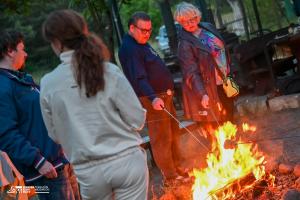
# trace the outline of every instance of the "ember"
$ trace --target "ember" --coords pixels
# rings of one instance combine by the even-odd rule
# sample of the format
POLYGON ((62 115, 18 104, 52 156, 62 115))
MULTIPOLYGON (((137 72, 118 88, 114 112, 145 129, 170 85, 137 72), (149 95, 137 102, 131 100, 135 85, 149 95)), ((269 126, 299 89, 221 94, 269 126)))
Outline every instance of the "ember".
POLYGON ((244 132, 248 131, 255 132, 256 131, 256 127, 254 126, 250 126, 249 124, 245 123, 243 123, 242 126, 242 128, 244 132))

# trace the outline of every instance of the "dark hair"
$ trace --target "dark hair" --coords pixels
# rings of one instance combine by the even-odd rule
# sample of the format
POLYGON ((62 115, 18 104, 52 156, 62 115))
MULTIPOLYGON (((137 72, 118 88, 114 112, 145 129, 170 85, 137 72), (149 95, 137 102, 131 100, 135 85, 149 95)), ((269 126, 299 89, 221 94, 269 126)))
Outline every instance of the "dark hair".
POLYGON ((137 11, 139 12, 135 12, 130 18, 128 22, 128 27, 129 29, 130 25, 136 25, 136 24, 138 20, 149 21, 151 20, 150 16, 146 13, 142 11, 137 11))
POLYGON ((17 46, 19 43, 24 41, 24 36, 20 32, 13 30, 9 31, 1 31, 0 34, 0 60, 2 60, 7 53, 11 50, 15 50, 17 47, 17 46))
POLYGON ((87 24, 83 17, 78 13, 72 10, 59 10, 51 13, 47 18, 43 25, 42 31, 45 39, 50 42, 57 40, 61 43, 62 47, 67 47, 67 48, 75 50, 73 61, 75 73, 75 78, 81 90, 82 86, 84 86, 86 90, 86 96, 89 97, 95 96, 97 92, 103 90, 105 85, 104 78, 104 62, 109 60, 109 52, 106 46, 100 38, 94 34, 89 34, 87 24))

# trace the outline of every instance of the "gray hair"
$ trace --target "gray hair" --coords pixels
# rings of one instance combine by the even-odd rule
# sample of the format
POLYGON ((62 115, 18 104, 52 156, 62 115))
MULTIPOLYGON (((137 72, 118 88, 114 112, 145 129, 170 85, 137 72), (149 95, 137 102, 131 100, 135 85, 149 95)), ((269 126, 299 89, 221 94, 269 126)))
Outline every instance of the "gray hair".
POLYGON ((182 2, 178 4, 177 3, 176 9, 174 15, 174 19, 179 22, 195 16, 201 17, 202 14, 197 7, 196 7, 192 4, 186 2, 182 2))

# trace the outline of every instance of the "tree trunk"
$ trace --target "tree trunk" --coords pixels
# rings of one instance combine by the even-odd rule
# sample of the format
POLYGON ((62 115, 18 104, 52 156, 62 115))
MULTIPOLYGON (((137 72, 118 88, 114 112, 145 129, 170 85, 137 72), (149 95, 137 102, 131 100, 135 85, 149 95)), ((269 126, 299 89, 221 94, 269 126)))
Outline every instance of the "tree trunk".
POLYGON ((161 12, 166 29, 169 42, 170 49, 173 54, 176 54, 177 52, 177 35, 176 28, 174 24, 174 21, 170 5, 169 0, 159 0, 158 2, 161 12))
POLYGON ((227 0, 227 1, 231 7, 232 8, 235 22, 232 24, 234 32, 238 35, 244 35, 245 33, 245 29, 242 18, 243 20, 242 10, 241 6, 238 0, 227 0))
POLYGON ((261 38, 264 34, 262 29, 262 25, 259 13, 258 11, 257 2, 256 0, 252 0, 253 11, 254 11, 255 16, 258 28, 259 35, 261 38))
POLYGON ((250 40, 250 36, 249 32, 248 21, 246 14, 245 8, 243 0, 238 0, 241 8, 241 10, 243 21, 244 28, 247 40, 250 40))
POLYGON ((121 21, 120 17, 119 12, 118 6, 116 0, 109 0, 108 3, 111 15, 111 18, 114 29, 116 33, 117 43, 118 41, 118 46, 122 45, 121 44, 122 39, 124 35, 124 30, 121 21))
POLYGON ((208 22, 209 20, 209 16, 206 2, 204 1, 206 0, 195 0, 195 3, 196 5, 202 13, 202 21, 208 22))
POLYGON ((219 27, 222 28, 224 26, 222 18, 221 9, 221 0, 215 0, 216 8, 215 14, 217 18, 219 27))
POLYGON ((104 41, 106 45, 107 45, 111 55, 111 61, 115 63, 116 63, 116 60, 114 54, 114 45, 113 32, 112 15, 107 3, 103 0, 99 1, 102 5, 105 5, 105 7, 98 8, 93 1, 89 0, 86 0, 87 5, 95 23, 97 35, 98 33, 104 41))

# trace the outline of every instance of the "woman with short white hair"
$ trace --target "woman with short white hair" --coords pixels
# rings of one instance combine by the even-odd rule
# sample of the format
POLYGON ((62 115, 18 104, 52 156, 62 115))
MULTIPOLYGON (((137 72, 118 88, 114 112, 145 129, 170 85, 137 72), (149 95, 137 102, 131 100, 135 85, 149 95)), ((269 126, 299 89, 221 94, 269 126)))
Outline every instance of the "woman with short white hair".
POLYGON ((176 10, 174 14, 175 20, 181 25, 183 29, 179 31, 179 37, 178 56, 183 75, 183 96, 185 115, 189 119, 206 124, 222 120, 232 120, 233 108, 233 102, 231 99, 227 98, 222 87, 223 80, 219 73, 220 70, 226 76, 229 72, 229 63, 223 39, 216 29, 212 24, 201 22, 201 13, 198 8, 191 4, 186 2, 182 2, 176 6, 176 10))
POLYGON ((176 10, 174 14, 174 17, 177 22, 181 24, 187 22, 188 19, 196 18, 195 19, 199 24, 202 14, 199 10, 198 8, 197 8, 193 5, 189 3, 183 2, 176 6, 176 10))

